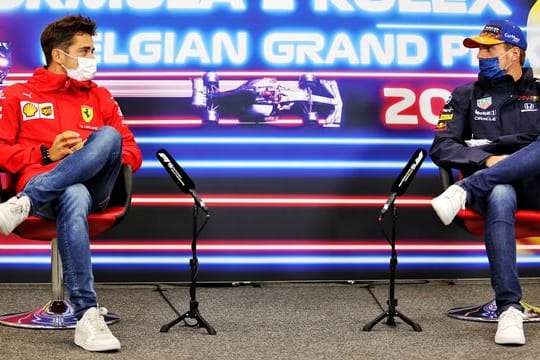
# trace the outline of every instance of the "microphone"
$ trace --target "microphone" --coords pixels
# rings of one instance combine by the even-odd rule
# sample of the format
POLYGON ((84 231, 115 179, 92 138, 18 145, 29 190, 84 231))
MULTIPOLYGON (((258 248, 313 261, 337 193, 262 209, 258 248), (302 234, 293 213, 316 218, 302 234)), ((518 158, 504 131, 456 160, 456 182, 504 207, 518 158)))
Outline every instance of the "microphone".
POLYGON ((419 169, 426 156, 426 152, 423 148, 418 148, 412 155, 408 162, 394 182, 391 189, 391 193, 389 198, 383 206, 380 212, 378 220, 381 220, 393 204, 397 196, 404 193, 419 169))
POLYGON ((195 190, 195 185, 193 181, 177 162, 173 158, 165 149, 161 149, 156 152, 156 156, 162 165, 180 189, 183 192, 192 196, 196 204, 207 214, 209 214, 209 210, 198 194, 195 190))

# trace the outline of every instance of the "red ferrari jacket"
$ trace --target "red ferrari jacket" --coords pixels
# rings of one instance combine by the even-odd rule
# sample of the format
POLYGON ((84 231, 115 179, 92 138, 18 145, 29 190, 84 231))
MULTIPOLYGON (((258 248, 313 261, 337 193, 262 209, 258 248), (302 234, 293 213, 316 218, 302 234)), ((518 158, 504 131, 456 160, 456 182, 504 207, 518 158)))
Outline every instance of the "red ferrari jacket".
POLYGON ((50 170, 57 165, 58 161, 45 166, 41 164, 42 158, 40 148, 41 144, 50 147, 56 136, 66 130, 78 132, 84 141, 94 131, 104 125, 110 125, 117 129, 123 138, 123 163, 131 165, 133 172, 140 168, 142 161, 141 152, 134 139, 132 132, 123 123, 123 116, 117 103, 108 90, 90 81, 80 82, 69 78, 65 75, 53 73, 44 68, 38 68, 27 83, 14 84, 0 92, 0 170, 15 175, 15 191, 20 192, 28 181, 36 175, 50 170))

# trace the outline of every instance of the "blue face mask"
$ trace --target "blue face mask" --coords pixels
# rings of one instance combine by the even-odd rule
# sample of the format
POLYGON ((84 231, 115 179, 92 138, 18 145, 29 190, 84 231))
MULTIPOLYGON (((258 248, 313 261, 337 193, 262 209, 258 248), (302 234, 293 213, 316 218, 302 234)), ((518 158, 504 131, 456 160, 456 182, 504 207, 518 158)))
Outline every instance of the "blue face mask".
MULTIPOLYGON (((490 58, 479 59, 479 73, 484 77, 490 79, 495 79, 500 78, 505 75, 506 71, 511 64, 510 64, 503 70, 500 66, 499 57, 494 57, 490 58)), ((501 55, 502 57, 512 50, 511 49, 501 55)))
POLYGON ((484 77, 490 79, 495 79, 500 78, 506 73, 500 67, 499 61, 498 57, 479 59, 479 73, 484 77))

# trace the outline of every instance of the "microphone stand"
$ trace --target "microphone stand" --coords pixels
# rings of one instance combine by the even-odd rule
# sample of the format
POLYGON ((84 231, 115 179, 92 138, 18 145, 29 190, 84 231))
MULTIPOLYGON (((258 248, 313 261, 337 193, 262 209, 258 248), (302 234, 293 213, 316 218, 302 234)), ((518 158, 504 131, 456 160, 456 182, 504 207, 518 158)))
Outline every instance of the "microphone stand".
MULTIPOLYGON (((199 232, 198 225, 198 213, 200 206, 200 202, 196 201, 195 200, 193 208, 193 237, 191 245, 192 257, 190 260, 191 278, 190 291, 190 303, 189 310, 177 318, 161 327, 160 332, 168 332, 168 330, 179 322, 184 321, 185 325, 189 327, 194 327, 205 328, 210 335, 215 335, 216 331, 201 315, 198 308, 199 303, 196 299, 196 295, 198 268, 197 245, 197 240, 199 232), (196 320, 194 324, 187 323, 186 319, 191 319, 196 320)), ((210 214, 206 213, 206 219, 208 220, 210 214)), ((173 306, 173 310, 178 314, 178 312, 173 306)))
MULTIPOLYGON (((397 264, 398 263, 395 245, 396 239, 396 230, 397 210, 392 201, 391 207, 392 217, 392 228, 390 244, 391 246, 390 272, 389 287, 389 297, 387 301, 388 309, 384 311, 373 320, 368 323, 363 327, 363 331, 370 331, 374 326, 385 318, 387 318, 386 324, 395 328, 396 324, 394 318, 397 316, 412 327, 415 331, 419 332, 423 330, 420 325, 416 323, 400 312, 396 308, 398 304, 398 301, 395 297, 395 276, 397 264)), ((379 217, 379 221, 381 221, 383 217, 379 217)))

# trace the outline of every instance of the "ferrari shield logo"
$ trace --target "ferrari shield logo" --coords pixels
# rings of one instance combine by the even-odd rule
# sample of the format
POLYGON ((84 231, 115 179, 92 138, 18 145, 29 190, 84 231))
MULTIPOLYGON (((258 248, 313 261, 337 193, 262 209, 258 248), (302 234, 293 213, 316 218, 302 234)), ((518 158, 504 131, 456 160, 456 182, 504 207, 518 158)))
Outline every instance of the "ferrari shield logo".
POLYGON ((81 114, 84 121, 88 123, 89 122, 93 119, 94 112, 92 107, 83 105, 82 107, 81 105, 81 114))
POLYGON ((487 98, 477 99, 477 106, 482 109, 485 110, 491 106, 492 104, 492 98, 490 97, 485 97, 487 98))

